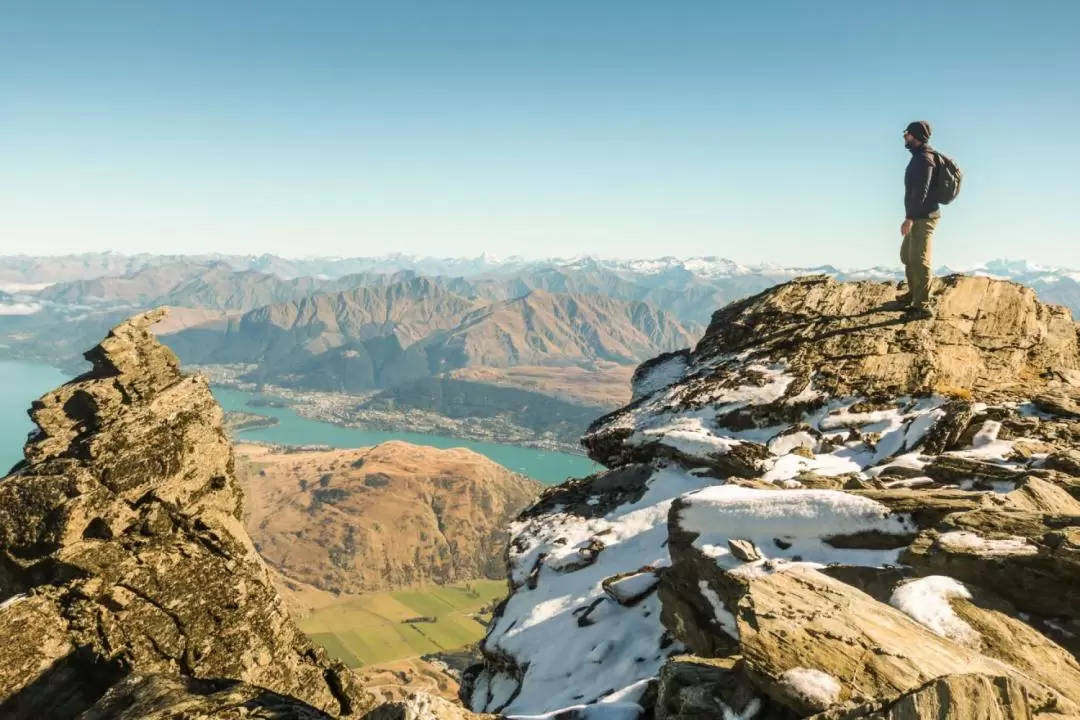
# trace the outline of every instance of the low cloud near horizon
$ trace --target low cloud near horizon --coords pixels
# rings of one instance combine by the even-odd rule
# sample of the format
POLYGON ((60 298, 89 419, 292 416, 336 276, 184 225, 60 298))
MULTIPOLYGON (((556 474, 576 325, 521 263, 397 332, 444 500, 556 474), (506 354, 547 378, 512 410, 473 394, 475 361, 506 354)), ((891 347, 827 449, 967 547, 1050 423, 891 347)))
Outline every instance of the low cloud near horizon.
POLYGON ((17 303, 13 304, 0 304, 0 315, 29 315, 37 313, 41 310, 41 306, 27 303, 17 303))

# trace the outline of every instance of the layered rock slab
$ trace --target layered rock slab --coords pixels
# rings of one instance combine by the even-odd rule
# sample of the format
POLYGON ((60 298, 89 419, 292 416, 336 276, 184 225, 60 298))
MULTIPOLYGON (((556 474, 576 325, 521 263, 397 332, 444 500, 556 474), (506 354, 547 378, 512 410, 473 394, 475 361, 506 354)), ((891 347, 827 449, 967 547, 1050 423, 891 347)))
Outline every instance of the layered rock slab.
POLYGON ((894 700, 872 702, 856 708, 834 710, 812 716, 811 720, 937 720, 941 718, 958 720, 1068 720, 1066 715, 1039 712, 1021 683, 1012 678, 990 676, 972 673, 938 677, 921 687, 894 700))

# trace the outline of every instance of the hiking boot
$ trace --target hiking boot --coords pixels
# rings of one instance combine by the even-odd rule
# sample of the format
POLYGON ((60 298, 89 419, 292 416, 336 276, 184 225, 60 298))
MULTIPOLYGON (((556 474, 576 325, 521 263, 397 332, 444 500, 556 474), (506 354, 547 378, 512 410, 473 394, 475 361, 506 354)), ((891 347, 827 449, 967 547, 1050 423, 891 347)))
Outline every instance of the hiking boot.
POLYGON ((935 318, 935 312, 930 307, 917 307, 913 306, 905 309, 905 317, 911 320, 931 320, 935 318))
POLYGON ((910 292, 906 292, 902 294, 897 296, 894 302, 899 305, 906 306, 910 304, 912 299, 912 296, 910 292))

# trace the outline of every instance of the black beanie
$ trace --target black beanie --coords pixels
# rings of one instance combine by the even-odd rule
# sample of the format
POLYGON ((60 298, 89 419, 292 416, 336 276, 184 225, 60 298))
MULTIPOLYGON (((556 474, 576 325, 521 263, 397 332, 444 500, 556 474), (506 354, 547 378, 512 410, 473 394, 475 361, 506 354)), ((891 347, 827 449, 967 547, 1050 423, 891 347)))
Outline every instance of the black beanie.
POLYGON ((925 121, 916 121, 909 124, 906 129, 906 132, 910 133, 915 139, 921 142, 928 142, 932 132, 930 124, 925 121))

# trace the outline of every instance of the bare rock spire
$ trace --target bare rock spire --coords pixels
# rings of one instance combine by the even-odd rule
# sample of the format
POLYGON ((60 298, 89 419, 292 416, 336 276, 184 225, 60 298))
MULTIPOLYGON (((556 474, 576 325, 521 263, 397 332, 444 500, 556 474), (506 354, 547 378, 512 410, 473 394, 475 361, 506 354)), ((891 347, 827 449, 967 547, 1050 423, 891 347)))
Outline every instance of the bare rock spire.
POLYGON ((94 369, 35 402, 31 414, 39 429, 26 445, 26 460, 0 482, 0 638, 0 716, 7 718, 74 718, 95 703, 110 687, 129 674, 240 682, 299 700, 334 717, 361 716, 374 704, 369 694, 354 685, 347 670, 310 643, 291 620, 240 521, 242 498, 234 473, 232 449, 221 428, 222 413, 203 378, 182 375, 176 357, 153 337, 149 328, 165 314, 159 310, 136 317, 115 328, 101 344, 86 354, 94 369))

